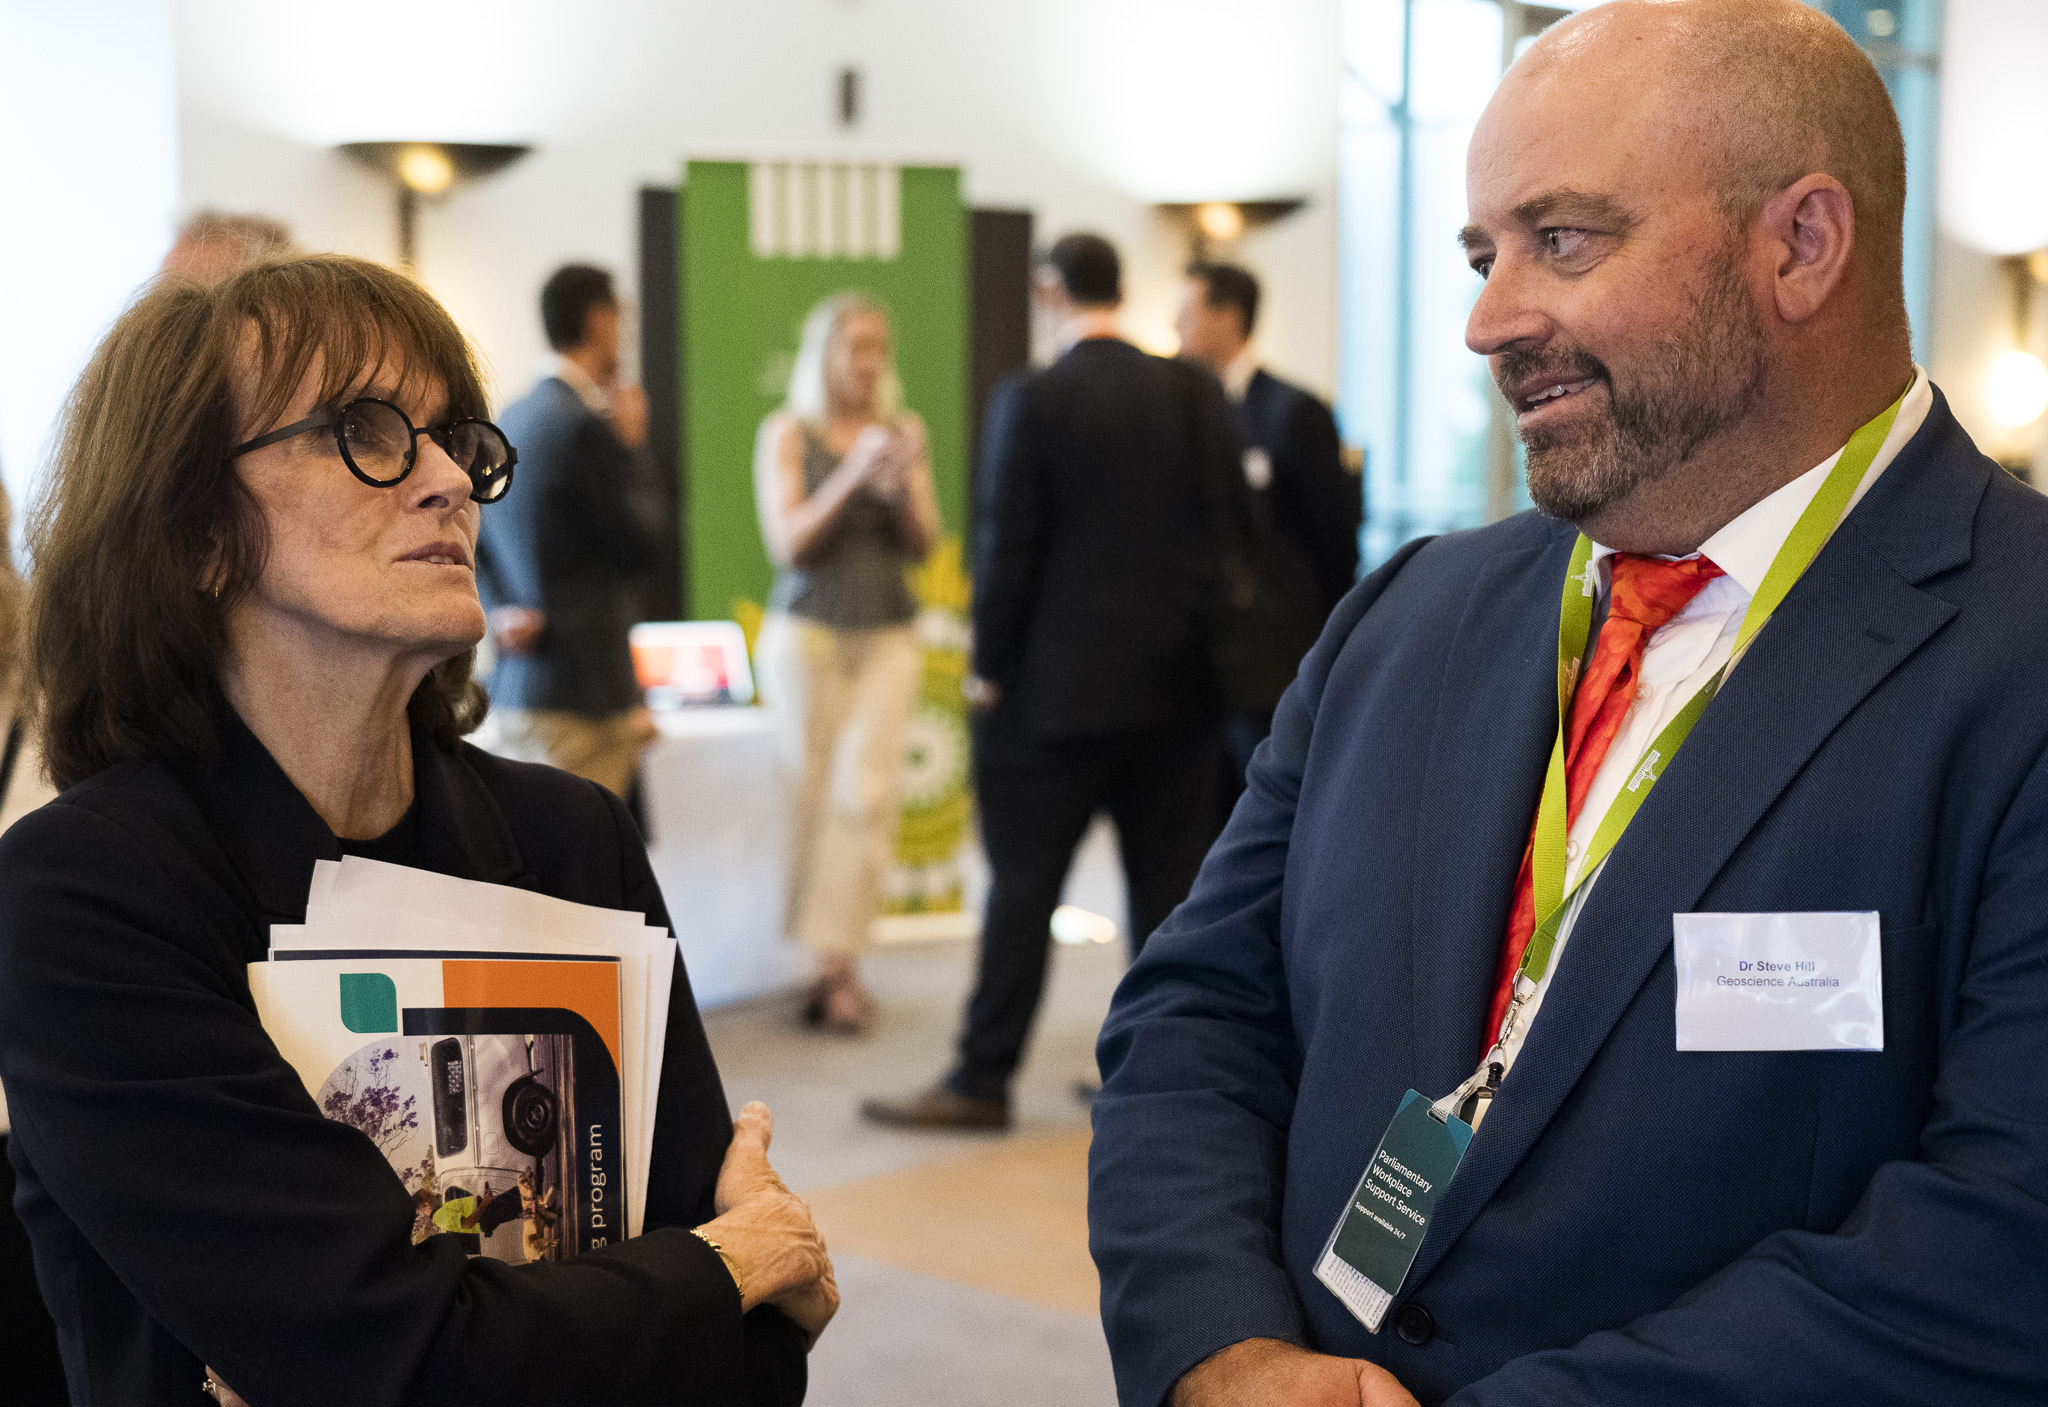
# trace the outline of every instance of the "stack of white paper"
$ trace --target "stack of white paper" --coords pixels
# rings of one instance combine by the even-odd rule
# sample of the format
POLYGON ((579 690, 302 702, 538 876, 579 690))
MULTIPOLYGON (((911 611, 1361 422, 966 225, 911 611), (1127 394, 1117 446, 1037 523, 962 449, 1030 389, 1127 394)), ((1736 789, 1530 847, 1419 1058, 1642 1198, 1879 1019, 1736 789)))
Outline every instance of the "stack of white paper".
POLYGON ((249 968, 252 991, 265 1026, 327 1114, 354 1124, 376 1140, 419 1200, 416 1240, 441 1229, 473 1234, 472 1251, 511 1260, 553 1258, 618 1238, 616 1218, 606 1219, 623 1172, 626 1236, 642 1229, 675 953, 675 941, 643 916, 356 857, 316 863, 304 925, 272 925, 270 961, 249 968), (612 1086, 590 1080, 608 1058, 616 1063, 616 1147, 607 1148, 612 1086), (510 1025, 478 1015, 478 1008, 506 1008, 510 1025), (534 1009, 558 1007, 564 1026, 534 1009))

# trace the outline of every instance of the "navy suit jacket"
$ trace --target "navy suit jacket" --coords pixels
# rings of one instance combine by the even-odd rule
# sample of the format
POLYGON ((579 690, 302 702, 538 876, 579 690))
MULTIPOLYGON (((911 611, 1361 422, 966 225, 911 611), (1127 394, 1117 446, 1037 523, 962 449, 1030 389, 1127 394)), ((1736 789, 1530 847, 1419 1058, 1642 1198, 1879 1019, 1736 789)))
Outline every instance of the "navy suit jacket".
POLYGON ((1442 1202, 1381 1334, 1367 1334, 1310 1271, 1405 1089, 1441 1096, 1470 1073, 1555 722, 1555 622, 1573 529, 1533 514, 1410 547, 1360 584, 1333 616, 1250 767, 1249 789, 1185 904, 1151 940, 1119 990, 1101 1040, 1090 1194, 1091 1235, 1122 1403, 1153 1407, 1189 1368, 1230 1342, 1268 1336, 1385 1364, 1424 1404, 2039 1403, 2048 1397, 2048 1079, 2048 504, 1979 454, 1938 395, 1928 421, 1842 524, 1750 649, 1622 838, 1581 914, 1529 1039, 1442 1202), (1876 910, 1882 916, 1883 1052, 1677 1053, 1673 913, 1876 910), (1410 1304, 1433 1316, 1435 1336, 1411 1345, 1391 1328, 1410 1304))
POLYGON ((488 505, 482 516, 477 583, 486 607, 521 606, 542 610, 546 621, 538 646, 527 655, 500 655, 487 685, 494 702, 503 707, 567 711, 598 718, 632 709, 641 702, 627 638, 640 613, 639 584, 659 551, 662 507, 641 457, 622 443, 606 418, 589 410, 566 381, 550 376, 502 412, 499 423, 520 454, 513 485, 500 503, 488 505))

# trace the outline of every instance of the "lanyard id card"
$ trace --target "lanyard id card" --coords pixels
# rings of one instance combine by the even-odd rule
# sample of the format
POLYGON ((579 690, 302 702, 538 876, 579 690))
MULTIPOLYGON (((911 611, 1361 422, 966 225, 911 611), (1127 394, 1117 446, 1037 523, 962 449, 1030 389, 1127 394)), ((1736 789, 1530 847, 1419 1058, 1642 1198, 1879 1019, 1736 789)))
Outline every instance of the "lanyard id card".
POLYGON ((1419 1250, 1437 1202, 1452 1180, 1474 1133, 1470 1126, 1454 1115, 1441 1123, 1430 1115, 1430 1101, 1412 1088, 1406 1093, 1314 1268, 1316 1276, 1369 1331, 1376 1333, 1419 1250))

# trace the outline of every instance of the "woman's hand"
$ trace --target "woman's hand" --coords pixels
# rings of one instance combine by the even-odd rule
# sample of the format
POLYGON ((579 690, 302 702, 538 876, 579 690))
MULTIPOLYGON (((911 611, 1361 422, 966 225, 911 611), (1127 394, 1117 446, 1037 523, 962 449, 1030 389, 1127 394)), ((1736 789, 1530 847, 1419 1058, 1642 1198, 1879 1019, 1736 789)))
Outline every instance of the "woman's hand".
POLYGON ((897 519, 905 551, 915 561, 924 561, 940 536, 940 516, 928 463, 928 438, 923 421, 913 413, 906 413, 897 423, 891 439, 891 455, 894 465, 889 492, 885 496, 897 519))
POLYGON ((852 484, 871 483, 887 475, 895 468, 897 436, 885 425, 871 423, 861 430, 847 450, 835 473, 846 477, 852 484))
POLYGON ((896 425, 893 442, 899 461, 906 468, 922 462, 927 458, 928 446, 926 427, 920 417, 907 414, 896 425))
POLYGON ((746 1104, 734 1126, 734 1138, 725 1157, 715 1189, 716 1219, 700 1228, 733 1258, 743 1282, 742 1312, 761 1304, 774 1304, 804 1329, 813 1343, 839 1307, 839 1295, 827 1251, 806 1204, 786 1187, 768 1163, 767 1152, 772 1136, 772 1118, 766 1106, 757 1101, 746 1104))
POLYGON ((924 463, 927 453, 926 435, 922 421, 914 416, 905 416, 889 433, 868 475, 868 482, 872 491, 893 507, 901 509, 911 491, 915 472, 924 463))

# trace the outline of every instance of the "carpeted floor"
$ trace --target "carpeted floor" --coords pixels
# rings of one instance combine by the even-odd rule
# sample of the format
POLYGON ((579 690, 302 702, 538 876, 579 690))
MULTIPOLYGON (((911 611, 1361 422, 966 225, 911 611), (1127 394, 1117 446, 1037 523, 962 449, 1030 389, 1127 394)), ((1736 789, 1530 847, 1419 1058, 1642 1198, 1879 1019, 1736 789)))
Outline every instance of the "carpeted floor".
POLYGON ((1110 1366, 1095 1316, 1046 1307, 1033 1301, 956 1284, 843 1252, 834 1258, 844 1306, 812 1354, 809 1407, 1108 1407, 1115 1402, 1110 1366))
POLYGON ((901 1133, 866 1125, 856 1112, 863 1094, 905 1092, 929 1083, 944 1070, 973 962, 972 945, 956 942, 887 948, 867 968, 883 1010, 876 1035, 856 1042, 814 1034, 799 1026, 794 996, 766 999, 707 1012, 705 1021, 733 1104, 759 1097, 777 1117, 771 1158, 790 1184, 810 1200, 834 1254, 844 1308, 813 1354, 811 1402, 821 1407, 1109 1407, 1115 1398, 1095 1306, 1096 1280, 1086 1251, 1085 1178, 1087 1111, 1072 1095, 1073 1082, 1093 1076, 1093 1039, 1125 960, 1123 946, 1056 946, 1053 972, 1029 1059, 1015 1087, 1016 1130, 1006 1135, 901 1133))

